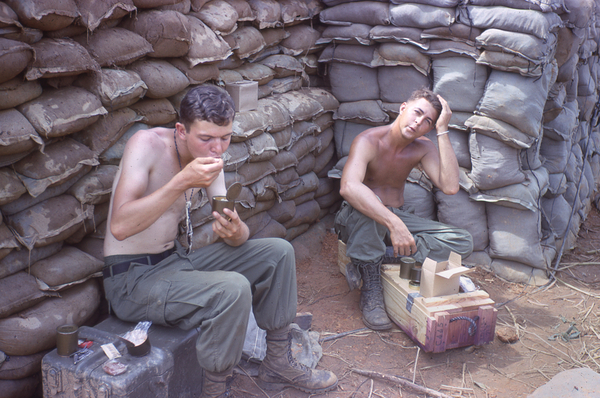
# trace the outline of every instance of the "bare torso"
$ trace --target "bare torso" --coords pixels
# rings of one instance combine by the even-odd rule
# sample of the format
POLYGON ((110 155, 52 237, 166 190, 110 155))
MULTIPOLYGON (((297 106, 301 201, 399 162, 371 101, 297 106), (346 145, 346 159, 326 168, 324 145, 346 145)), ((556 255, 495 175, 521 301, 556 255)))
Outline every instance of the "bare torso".
POLYGON ((375 146, 376 150, 376 156, 369 160, 363 182, 368 187, 377 195, 385 206, 399 207, 404 204, 404 200, 403 195, 406 181, 412 169, 418 165, 425 153, 427 143, 428 139, 422 137, 417 139, 404 148, 398 149, 390 143, 389 130, 389 126, 384 126, 372 129, 363 134, 370 144, 375 146))
MULTIPOLYGON (((105 256, 121 254, 158 253, 173 247, 178 231, 179 222, 184 214, 185 201, 183 194, 148 228, 121 241, 117 240, 111 232, 110 227, 107 227, 104 245, 104 252, 105 256)), ((171 147, 173 140, 173 129, 157 128, 136 133, 153 135, 147 140, 140 140, 144 142, 150 142, 144 153, 151 161, 152 165, 147 172, 147 186, 143 196, 148 196, 171 180, 180 171, 177 159, 171 147)), ((121 179, 126 168, 130 168, 138 163, 135 159, 127 159, 123 158, 113 184, 113 193, 121 179)), ((113 212, 115 195, 112 195, 108 218, 110 222, 113 212)), ((187 191, 188 200, 191 192, 187 191)), ((144 178, 136 175, 135 178, 144 178)))

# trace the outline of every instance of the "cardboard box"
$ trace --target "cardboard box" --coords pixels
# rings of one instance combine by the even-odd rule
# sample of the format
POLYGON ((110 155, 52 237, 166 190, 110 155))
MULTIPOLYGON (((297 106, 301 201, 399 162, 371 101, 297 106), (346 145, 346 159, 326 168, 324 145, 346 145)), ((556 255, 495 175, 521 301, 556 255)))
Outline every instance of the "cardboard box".
POLYGON ((449 261, 437 262, 427 257, 423 263, 422 268, 420 287, 420 294, 424 297, 435 297, 456 294, 459 292, 459 279, 460 275, 465 274, 472 271, 474 269, 462 266, 462 261, 461 256, 456 253, 452 252, 449 257, 449 261))
POLYGON ((231 96, 234 102, 236 112, 243 112, 257 109, 258 97, 258 81, 248 81, 244 80, 244 81, 235 82, 226 84, 226 89, 231 96))

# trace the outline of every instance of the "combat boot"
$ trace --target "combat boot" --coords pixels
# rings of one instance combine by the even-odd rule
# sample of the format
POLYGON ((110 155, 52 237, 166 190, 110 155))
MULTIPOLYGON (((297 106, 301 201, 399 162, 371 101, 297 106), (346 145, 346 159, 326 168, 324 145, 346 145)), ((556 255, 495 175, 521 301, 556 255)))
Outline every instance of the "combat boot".
POLYGON ((310 394, 318 394, 335 389, 338 383, 336 375, 332 372, 324 370, 316 370, 297 362, 293 356, 291 350, 291 335, 289 326, 287 327, 273 331, 267 331, 266 339, 267 347, 266 355, 259 369, 259 379, 258 383, 264 390, 281 390, 286 387, 291 387, 310 394))
POLYGON ((380 270, 381 264, 381 260, 375 263, 367 263, 353 260, 358 266, 362 280, 361 294, 359 306, 362 312, 364 324, 371 329, 376 330, 389 330, 393 325, 386 313, 383 295, 383 289, 381 281, 381 274, 380 270))
POLYGON ((234 398, 234 395, 232 395, 230 387, 233 380, 233 372, 231 371, 221 372, 223 373, 209 372, 205 371, 203 381, 201 398, 234 398))

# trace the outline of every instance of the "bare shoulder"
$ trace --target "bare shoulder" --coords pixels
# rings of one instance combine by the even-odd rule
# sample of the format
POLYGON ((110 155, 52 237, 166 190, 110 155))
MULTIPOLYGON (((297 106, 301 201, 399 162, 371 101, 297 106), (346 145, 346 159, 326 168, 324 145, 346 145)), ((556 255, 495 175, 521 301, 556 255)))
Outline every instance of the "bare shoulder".
POLYGON ((156 128, 140 130, 133 135, 128 141, 125 148, 125 152, 123 156, 133 155, 138 159, 138 154, 142 154, 148 160, 155 156, 159 156, 165 153, 168 146, 173 139, 172 129, 160 127, 156 128))

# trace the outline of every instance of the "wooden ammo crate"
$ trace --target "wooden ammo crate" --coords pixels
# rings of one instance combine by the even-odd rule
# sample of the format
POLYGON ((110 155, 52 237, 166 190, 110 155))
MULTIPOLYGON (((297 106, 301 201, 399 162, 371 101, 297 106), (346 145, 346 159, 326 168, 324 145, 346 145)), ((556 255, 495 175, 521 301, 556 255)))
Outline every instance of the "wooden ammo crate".
MULTIPOLYGON (((482 345, 490 342, 494 339, 497 311, 494 307, 494 302, 485 291, 479 290, 473 292, 426 298, 421 296, 418 291, 410 288, 407 280, 400 278, 399 273, 400 266, 393 264, 383 264, 382 269, 382 280, 386 310, 391 320, 396 324, 414 341, 426 352, 442 352, 449 349, 473 345, 482 345)), ((342 274, 346 273, 345 266, 350 260, 346 255, 346 245, 339 240, 338 247, 338 265, 342 274)))

